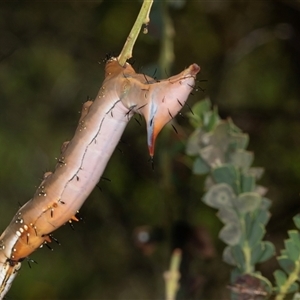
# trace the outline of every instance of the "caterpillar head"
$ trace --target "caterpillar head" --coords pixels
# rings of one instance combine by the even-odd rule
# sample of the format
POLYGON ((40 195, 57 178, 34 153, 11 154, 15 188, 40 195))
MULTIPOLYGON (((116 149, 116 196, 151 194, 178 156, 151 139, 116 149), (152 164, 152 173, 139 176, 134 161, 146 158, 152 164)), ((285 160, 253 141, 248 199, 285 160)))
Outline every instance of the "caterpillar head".
POLYGON ((117 92, 124 106, 131 112, 135 112, 141 114, 145 117, 147 129, 147 140, 150 157, 154 156, 155 141, 159 133, 166 124, 176 116, 186 102, 189 95, 194 88, 196 75, 200 71, 200 67, 196 64, 192 64, 186 69, 180 73, 167 79, 157 81, 150 77, 143 74, 136 73, 130 64, 126 63, 124 67, 120 66, 116 58, 113 58, 107 62, 106 71, 106 79, 118 79, 120 83, 113 85, 119 89, 117 92))

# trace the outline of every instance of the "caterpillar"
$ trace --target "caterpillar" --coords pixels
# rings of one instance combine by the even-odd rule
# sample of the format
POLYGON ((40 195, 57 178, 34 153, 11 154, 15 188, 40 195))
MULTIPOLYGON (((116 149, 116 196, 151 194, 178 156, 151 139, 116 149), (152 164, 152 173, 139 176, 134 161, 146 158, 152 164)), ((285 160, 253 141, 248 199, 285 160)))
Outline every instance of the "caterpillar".
POLYGON ((194 86, 196 74, 200 71, 200 67, 196 64, 191 65, 179 74, 158 82, 151 77, 136 73, 128 62, 122 67, 118 62, 117 58, 112 57, 106 62, 105 71, 105 79, 94 101, 89 100, 84 103, 78 125, 73 138, 68 142, 63 143, 60 156, 57 160, 54 172, 46 172, 32 199, 21 207, 0 237, 0 299, 2 299, 9 289, 21 266, 21 262, 42 245, 51 242, 51 233, 71 219, 77 220, 75 215, 98 182, 128 122, 135 113, 143 115, 145 119, 147 128, 147 140, 150 157, 153 158, 156 137, 161 130, 180 110, 185 103, 194 86))

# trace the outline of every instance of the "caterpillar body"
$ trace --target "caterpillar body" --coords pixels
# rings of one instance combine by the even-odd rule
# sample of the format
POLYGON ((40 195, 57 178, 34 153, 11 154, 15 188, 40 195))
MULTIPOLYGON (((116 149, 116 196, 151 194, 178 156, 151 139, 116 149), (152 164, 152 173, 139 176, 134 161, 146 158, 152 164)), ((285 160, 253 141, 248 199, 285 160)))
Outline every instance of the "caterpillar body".
POLYGON ((116 58, 112 58, 107 61, 105 69, 105 79, 94 102, 88 100, 83 106, 78 126, 72 139, 62 145, 61 150, 54 172, 48 172, 44 174, 44 178, 34 194, 33 198, 21 207, 0 237, 0 299, 2 299, 9 289, 13 280, 21 266, 22 261, 43 244, 51 242, 51 233, 71 219, 76 220, 75 215, 98 182, 127 124, 135 112, 142 114, 146 120, 148 136, 147 140, 150 156, 153 157, 156 137, 165 124, 171 120, 179 111, 186 101, 195 83, 195 77, 201 68, 195 63, 179 74, 159 82, 143 74, 137 74, 128 62, 124 67, 120 66, 116 58))

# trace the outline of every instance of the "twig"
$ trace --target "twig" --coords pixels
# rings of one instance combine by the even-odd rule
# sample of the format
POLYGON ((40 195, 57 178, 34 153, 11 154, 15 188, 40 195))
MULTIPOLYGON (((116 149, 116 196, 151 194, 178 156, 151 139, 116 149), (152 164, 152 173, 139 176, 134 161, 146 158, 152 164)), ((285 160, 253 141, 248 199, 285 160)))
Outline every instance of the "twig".
POLYGON ((127 60, 131 58, 134 45, 141 29, 143 25, 143 23, 146 27, 144 30, 144 33, 147 33, 147 26, 149 24, 150 20, 149 14, 150 14, 151 7, 153 3, 153 0, 144 0, 141 9, 137 18, 129 34, 122 50, 119 56, 118 57, 118 61, 121 66, 124 66, 127 60))
POLYGON ((164 276, 166 288, 165 292, 166 296, 166 300, 174 300, 176 299, 176 295, 179 288, 179 284, 180 274, 179 269, 181 261, 182 253, 183 252, 179 249, 174 249, 173 253, 171 258, 170 269, 164 273, 164 276))

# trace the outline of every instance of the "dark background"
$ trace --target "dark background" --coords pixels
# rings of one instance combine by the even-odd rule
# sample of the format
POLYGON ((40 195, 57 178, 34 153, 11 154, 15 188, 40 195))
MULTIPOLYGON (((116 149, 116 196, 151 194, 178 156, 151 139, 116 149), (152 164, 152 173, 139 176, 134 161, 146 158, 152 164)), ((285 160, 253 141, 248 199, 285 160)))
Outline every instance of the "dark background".
MULTIPOLYGON (((75 232, 66 224, 54 234, 62 245, 53 244, 54 252, 44 248, 31 255, 39 264, 31 263, 31 270, 25 261, 7 299, 162 299, 164 295, 163 273, 168 267, 171 251, 174 246, 183 246, 186 251, 180 297, 186 299, 228 299, 229 268, 222 262, 221 255, 224 246, 217 238, 221 225, 213 209, 208 208, 200 201, 203 194, 203 178, 193 175, 184 156, 185 142, 192 129, 187 120, 178 119, 177 136, 170 126, 160 134, 156 147, 155 168, 154 173, 148 160, 145 128, 132 121, 126 130, 123 139, 103 175, 112 181, 100 181, 101 190, 96 188, 80 212, 85 221, 74 224, 75 232), (136 236, 139 231, 148 231, 152 239, 145 245, 137 243, 136 236)), ((206 97, 219 107, 220 115, 225 118, 231 116, 235 123, 250 135, 249 150, 256 152, 255 166, 262 166, 267 170, 260 183, 269 189, 267 196, 273 200, 271 221, 268 226, 266 238, 275 243, 279 252, 288 229, 293 228, 292 217, 300 211, 299 200, 300 164, 299 76, 300 70, 300 4, 295 1, 191 1, 170 1, 167 11, 157 2, 152 12, 148 35, 139 37, 134 50, 134 68, 150 75, 157 69, 156 76, 167 77, 180 71, 191 63, 198 63, 202 70, 198 77, 200 88, 189 100, 190 105, 206 97), (174 63, 165 67, 158 59, 163 56, 163 30, 167 14, 170 18, 174 31, 174 63)), ((140 9, 141 1, 47 1, 1 2, 0 7, 0 206, 0 227, 3 231, 20 205, 31 198, 44 172, 54 168, 61 144, 72 137, 78 120, 82 104, 88 96, 95 97, 103 79, 104 60, 106 53, 119 53, 140 9)), ((272 273, 278 266, 273 259, 261 269, 273 281, 272 273)))

